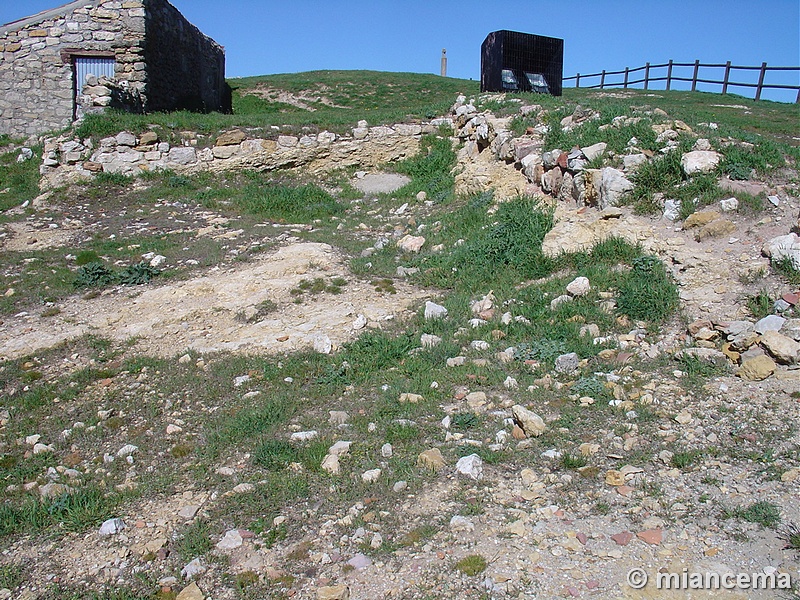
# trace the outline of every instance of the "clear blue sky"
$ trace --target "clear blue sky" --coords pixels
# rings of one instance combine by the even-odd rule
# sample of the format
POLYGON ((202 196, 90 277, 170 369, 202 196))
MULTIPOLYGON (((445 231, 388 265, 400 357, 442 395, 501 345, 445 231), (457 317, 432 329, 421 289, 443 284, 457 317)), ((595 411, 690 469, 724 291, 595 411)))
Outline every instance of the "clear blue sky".
MULTIPOLYGON (((441 49, 447 47, 450 77, 480 78, 480 46, 487 33, 501 28, 565 38, 564 76, 619 69, 669 61, 715 63, 730 60, 739 65, 800 66, 800 2, 796 0, 589 0, 570 2, 554 0, 170 0, 190 21, 227 48, 227 76, 232 77, 326 69, 362 69, 438 73, 441 49)), ((0 0, 0 24, 64 3, 58 0, 0 0)), ((798 84, 798 74, 768 74, 767 82, 798 84)), ((755 73, 738 72, 733 79, 749 83, 758 79, 755 73)), ((794 101, 795 93, 772 92, 764 97, 794 101)), ((721 71, 707 71, 708 79, 720 79, 721 71)))

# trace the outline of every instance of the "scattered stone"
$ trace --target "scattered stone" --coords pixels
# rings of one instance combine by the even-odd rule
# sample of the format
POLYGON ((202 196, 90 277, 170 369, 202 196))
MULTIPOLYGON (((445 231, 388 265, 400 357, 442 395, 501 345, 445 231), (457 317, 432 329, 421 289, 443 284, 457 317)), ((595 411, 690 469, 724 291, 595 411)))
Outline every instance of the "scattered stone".
POLYGON ((474 531, 475 527, 474 523, 468 518, 460 515, 456 515, 451 518, 449 525, 449 530, 456 532, 469 532, 474 531))
POLYGON ((617 545, 621 546, 625 546, 634 538, 633 533, 628 531, 624 531, 613 535, 612 534, 611 538, 617 545))
POLYGON ((381 448, 381 456, 384 458, 391 458, 393 454, 393 448, 391 444, 387 443, 385 443, 381 448))
POLYGON ((199 587, 196 582, 192 582, 190 585, 185 588, 177 595, 176 600, 205 600, 205 596, 199 587))
POLYGON ((458 459, 456 466, 456 472, 469 478, 477 481, 483 478, 483 463, 481 458, 476 454, 472 454, 458 459))
POLYGON ((766 330, 761 337, 760 343, 767 351, 778 363, 788 365, 796 364, 800 358, 800 343, 774 330, 766 330))
POLYGON ((786 319, 777 315, 768 315, 755 323, 754 328, 755 332, 762 335, 768 331, 780 331, 783 326, 786 322, 786 319))
POLYGON ((520 405, 514 405, 512 408, 513 419, 522 430, 526 436, 533 437, 537 437, 543 434, 546 430, 546 425, 542 418, 537 414, 520 405))
POLYGON ((777 367, 774 361, 765 355, 761 355, 743 361, 737 375, 743 379, 751 381, 760 381, 766 379, 776 371, 777 367))
POLYGON ((396 494, 397 493, 404 491, 408 488, 408 484, 406 481, 402 480, 397 482, 393 485, 393 490, 396 494))
POLYGON ((418 394, 412 393, 401 393, 397 401, 401 404, 405 403, 416 404, 420 402, 424 401, 424 397, 418 394))
POLYGON ((350 591, 347 585, 337 585, 335 586, 325 586, 317 589, 317 600, 350 600, 350 591))
POLYGON ((373 483, 377 481, 380 477, 382 470, 378 468, 372 469, 364 472, 361 476, 362 481, 366 483, 373 483))
POLYGON ((327 335, 319 335, 314 337, 313 342, 313 350, 321 354, 330 354, 332 351, 332 342, 327 335))
POLYGON ((569 294, 575 297, 579 297, 588 294, 591 288, 588 278, 584 277, 578 277, 566 286, 566 290, 569 294))
POLYGON ((659 529, 651 529, 643 531, 637 533, 637 537, 646 543, 652 545, 658 545, 662 543, 663 537, 663 530, 659 529))
POLYGON ((233 550, 243 545, 243 539, 238 529, 233 529, 227 531, 221 540, 216 544, 216 548, 223 551, 228 550, 233 550))
POLYGON ((721 160, 722 156, 716 152, 708 150, 696 150, 684 154, 681 159, 681 167, 686 175, 692 175, 700 173, 708 173, 714 171, 721 160))
POLYGON ((578 354, 574 352, 562 355, 556 358, 555 367, 556 372, 560 373, 569 374, 574 372, 578 369, 579 361, 578 354))
POLYGON ((357 570, 361 570, 366 568, 372 565, 372 560, 368 557, 360 553, 354 556, 354 557, 347 561, 347 564, 357 570))
POLYGON ((729 212, 738 210, 739 206, 739 202, 737 198, 732 197, 726 199, 720 200, 719 204, 722 211, 729 212))
POLYGON ((128 444, 119 449, 115 455, 119 458, 125 458, 132 455, 138 451, 138 447, 134 445, 128 444))
POLYGON ((207 568, 200 557, 198 557, 189 562, 181 571, 181 574, 184 579, 190 580, 201 575, 206 572, 207 568))
POLYGON ((200 505, 188 505, 181 508, 178 512, 178 516, 183 519, 189 520, 195 517, 200 508, 200 505))
POLYGON ((404 252, 418 253, 427 240, 421 236, 416 236, 406 235, 397 242, 397 248, 404 252))
POLYGON ((438 319, 442 319, 448 316, 448 311, 445 307, 430 301, 427 301, 425 305, 424 318, 427 320, 438 319))
POLYGON ((290 437, 290 441, 295 442, 306 442, 315 439, 320 434, 315 429, 310 431, 304 431, 296 432, 292 433, 290 437))
POLYGON ((683 228, 685 230, 702 227, 716 220, 722 218, 719 212, 711 210, 704 210, 702 211, 698 211, 693 213, 684 221, 683 228))
POLYGON ((438 448, 434 448, 425 451, 420 454, 416 463, 420 466, 431 470, 438 471, 446 466, 446 463, 443 456, 438 448))
POLYGON ((126 526, 123 520, 119 518, 114 518, 104 521, 99 530, 99 536, 109 536, 114 535, 121 532, 126 526))

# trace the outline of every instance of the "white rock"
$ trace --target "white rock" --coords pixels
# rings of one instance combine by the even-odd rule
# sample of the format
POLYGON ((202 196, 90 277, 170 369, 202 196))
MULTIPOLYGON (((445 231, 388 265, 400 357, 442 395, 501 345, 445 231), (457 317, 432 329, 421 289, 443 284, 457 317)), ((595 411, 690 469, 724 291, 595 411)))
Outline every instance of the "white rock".
POLYGON ((773 238, 768 241, 762 249, 762 253, 774 262, 778 262, 784 259, 788 259, 796 270, 800 270, 800 236, 794 233, 773 238))
POLYGON ((424 317, 426 320, 437 319, 443 319, 448 315, 448 311, 445 307, 430 301, 427 301, 425 305, 424 317))
POLYGON ((325 471, 329 473, 334 475, 338 474, 340 470, 339 459, 337 455, 330 454, 326 455, 321 464, 321 468, 325 471))
POLYGON ((105 521, 101 526, 99 530, 99 535, 104 537, 114 535, 122 531, 126 526, 123 520, 119 518, 113 518, 105 521))
POLYGON ((474 531, 475 527, 474 523, 468 518, 460 515, 456 515, 451 518, 449 525, 449 530, 456 532, 469 532, 474 531))
POLYGON ((708 150, 696 150, 684 154, 681 159, 681 166, 683 170, 687 175, 691 175, 699 173, 708 173, 714 171, 722 158, 721 155, 716 152, 708 150))
POLYGON ((518 381, 514 378, 510 376, 509 376, 504 380, 504 385, 507 389, 511 390, 518 389, 519 387, 518 381))
POLYGON ((151 259, 149 263, 151 267, 156 268, 160 267, 162 265, 166 262, 166 257, 162 255, 156 255, 151 259))
POLYGON ((728 212, 737 210, 739 206, 739 202, 737 198, 732 197, 726 199, 720 200, 719 204, 722 211, 728 212))
POLYGON ((381 447, 381 456, 384 458, 391 458, 393 454, 393 448, 391 444, 387 443, 381 447))
POLYGON ((183 567, 181 574, 184 579, 191 580, 206 572, 207 568, 203 563, 201 557, 193 559, 193 560, 183 567))
POLYGON ((407 252, 418 253, 427 240, 421 236, 416 236, 406 235, 397 242, 398 249, 407 252))
POLYGON ((421 334, 421 343, 422 347, 427 349, 432 348, 436 346, 442 342, 442 338, 438 336, 430 334, 421 334))
POLYGON ((475 340, 470 343, 471 348, 479 351, 488 350, 490 346, 487 341, 479 340, 475 340))
POLYGON ((379 469, 372 469, 365 472, 361 475, 362 480, 366 483, 373 483, 377 481, 380 477, 382 470, 378 468, 379 469))
POLYGON ((54 452, 55 448, 51 445, 41 444, 43 443, 36 443, 33 448, 33 454, 36 455, 50 453, 54 452))
POLYGON ((329 448, 328 453, 334 456, 343 456, 347 455, 352 444, 352 441, 338 441, 329 448))
POLYGON ((577 277, 566 286, 566 291, 573 296, 577 297, 587 295, 591 288, 588 278, 584 277, 577 277))
POLYGON ((604 142, 600 142, 580 149, 581 151, 586 158, 586 159, 590 161, 604 154, 607 147, 607 144, 604 142))
POLYGON ((227 531, 221 540, 216 545, 217 550, 233 550, 243 545, 243 539, 238 529, 233 529, 227 531))
POLYGON ((25 442, 27 445, 34 446, 38 443, 42 436, 38 434, 33 434, 35 435, 30 435, 25 438, 25 442))
POLYGON ((131 456, 133 454, 138 451, 138 447, 131 444, 127 444, 118 450, 116 454, 117 457, 120 458, 131 456))
POLYGON ((318 431, 314 430, 304 431, 296 432, 292 433, 290 437, 290 441, 297 442, 302 442, 309 441, 315 438, 319 435, 318 431))
POLYGON ((367 318, 363 314, 359 314, 352 324, 353 330, 360 330, 367 326, 367 318))
POLYGON ((323 335, 318 335, 313 338, 313 347, 314 351, 323 354, 330 354, 332 351, 332 342, 327 335, 321 334, 323 335))
POLYGON ((512 407, 512 413, 514 421, 522 428, 526 435, 531 436, 538 436, 545 432, 546 428, 546 424, 540 416, 534 412, 527 409, 519 404, 512 407))
POLYGON ((482 459, 476 454, 473 454, 460 458, 456 464, 456 472, 469 478, 477 481, 483 478, 483 474, 482 459))

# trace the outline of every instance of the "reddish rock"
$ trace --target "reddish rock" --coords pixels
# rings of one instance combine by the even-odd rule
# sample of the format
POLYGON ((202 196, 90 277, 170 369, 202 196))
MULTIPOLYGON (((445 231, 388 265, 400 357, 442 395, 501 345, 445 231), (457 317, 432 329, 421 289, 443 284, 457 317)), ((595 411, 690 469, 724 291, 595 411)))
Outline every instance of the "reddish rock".
POLYGON ((512 436, 514 439, 521 440, 526 438, 527 437, 525 433, 522 428, 515 424, 512 430, 512 436))
POLYGON ((657 529, 650 529, 637 533, 637 537, 646 543, 653 545, 658 545, 662 542, 663 538, 663 530, 657 529))
POLYGON ((585 534, 580 532, 576 534, 576 538, 582 545, 586 545, 588 540, 588 536, 585 534))
POLYGON ((568 153, 564 152, 562 152, 559 156, 557 160, 557 165, 563 169, 566 170, 568 167, 568 153))
POLYGON ((612 535, 611 538, 617 545, 621 546, 625 546, 634 538, 633 533, 628 531, 624 531, 617 534, 612 535))
POLYGON ((701 329, 705 328, 712 329, 713 327, 711 321, 701 319, 689 324, 688 328, 688 332, 693 336, 697 334, 701 329))
POLYGON ((800 294, 796 293, 787 293, 782 296, 782 299, 790 305, 797 305, 800 300, 800 294))
POLYGON ((586 587, 591 590, 596 589, 598 588, 600 584, 599 581, 595 580, 591 580, 586 582, 586 587))
POLYGON ((621 485, 616 488, 617 493, 625 497, 629 497, 635 489, 631 487, 626 485, 621 485))
POLYGON ((564 591, 564 595, 568 597, 579 597, 580 593, 578 589, 576 587, 572 586, 567 586, 564 591))

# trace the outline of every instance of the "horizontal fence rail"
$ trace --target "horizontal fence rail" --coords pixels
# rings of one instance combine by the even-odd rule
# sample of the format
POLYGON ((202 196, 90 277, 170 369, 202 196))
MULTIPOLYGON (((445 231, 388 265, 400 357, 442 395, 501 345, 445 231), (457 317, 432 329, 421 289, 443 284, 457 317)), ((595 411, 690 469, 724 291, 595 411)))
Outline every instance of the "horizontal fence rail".
POLYGON ((674 81, 691 83, 691 90, 696 91, 698 83, 720 85, 722 94, 727 94, 730 87, 755 88, 755 100, 761 100, 762 91, 766 89, 787 90, 797 90, 796 103, 800 103, 800 85, 772 84, 764 82, 769 72, 791 72, 800 73, 800 67, 767 66, 766 61, 759 66, 735 66, 729 61, 725 63, 705 64, 697 60, 693 63, 681 63, 671 60, 667 63, 659 64, 648 63, 640 67, 614 71, 604 70, 598 73, 586 74, 577 73, 576 76, 563 78, 563 85, 567 88, 567 82, 575 81, 574 87, 580 88, 582 81, 586 89, 626 88, 641 84, 646 91, 653 82, 665 82, 665 89, 670 90, 674 81), (731 81, 732 71, 758 71, 758 83, 752 83, 731 81), (703 78, 699 76, 701 69, 724 69, 724 74, 721 80, 703 78), (692 77, 675 75, 675 69, 692 69, 692 77), (599 77, 599 82, 586 86, 586 80, 593 80, 599 77), (661 70, 666 69, 665 73, 661 70))

